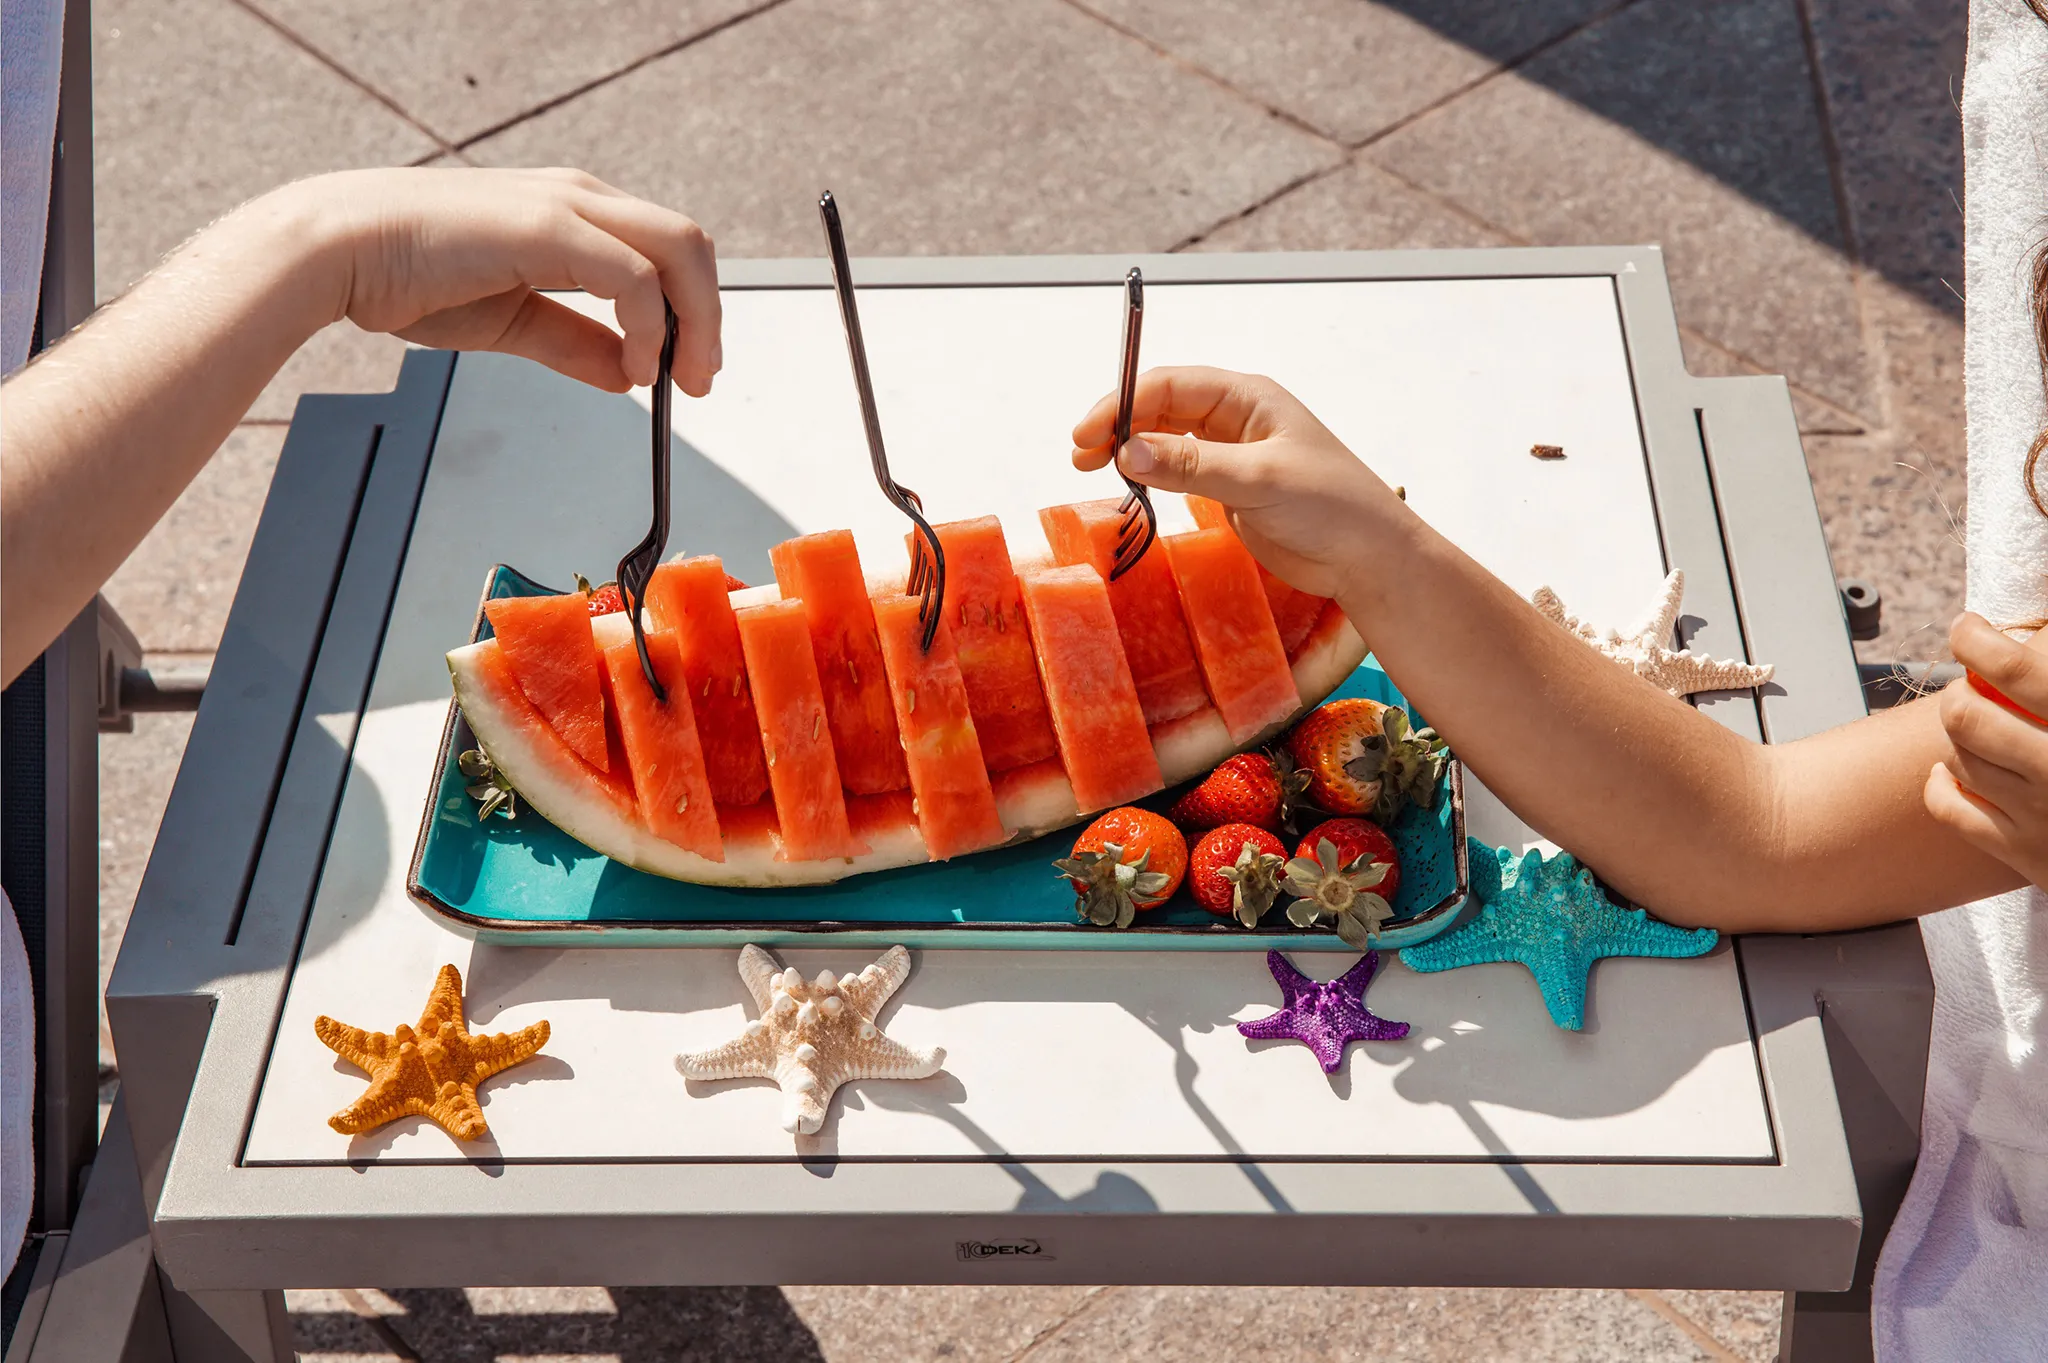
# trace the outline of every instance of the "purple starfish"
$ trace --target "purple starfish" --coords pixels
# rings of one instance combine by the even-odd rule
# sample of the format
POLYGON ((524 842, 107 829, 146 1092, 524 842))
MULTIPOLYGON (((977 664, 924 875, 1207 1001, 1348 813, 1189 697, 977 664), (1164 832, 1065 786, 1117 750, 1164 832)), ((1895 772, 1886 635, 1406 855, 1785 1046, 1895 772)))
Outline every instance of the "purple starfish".
POLYGON ((1399 1040, 1408 1034, 1409 1024, 1382 1019, 1365 1008, 1363 994, 1378 965, 1378 952, 1368 950, 1358 962, 1335 980, 1321 983, 1302 973, 1277 950, 1268 950, 1268 965, 1283 994, 1283 1008, 1269 1017, 1237 1024, 1239 1032, 1248 1039, 1293 1039, 1309 1047, 1327 1073, 1335 1073, 1341 1065, 1347 1044, 1353 1040, 1399 1040))

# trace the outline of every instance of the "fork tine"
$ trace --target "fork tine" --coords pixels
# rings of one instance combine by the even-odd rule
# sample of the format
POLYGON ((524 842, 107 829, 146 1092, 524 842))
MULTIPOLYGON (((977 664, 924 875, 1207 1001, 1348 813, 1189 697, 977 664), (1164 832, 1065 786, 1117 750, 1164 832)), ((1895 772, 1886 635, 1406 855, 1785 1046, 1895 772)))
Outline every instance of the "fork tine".
POLYGON ((665 332, 651 398, 652 522, 648 533, 619 563, 616 575, 625 604, 636 648, 646 679, 658 702, 666 703, 666 690, 656 674, 647 646, 642 616, 646 588, 667 544, 670 523, 672 382, 670 374, 678 339, 678 318, 664 298, 665 332))
POLYGON ((935 637, 944 596, 945 568, 943 549, 922 510, 922 504, 916 493, 896 482, 890 473, 859 319, 841 218, 833 194, 828 189, 819 196, 819 212, 825 229, 833 277, 860 403, 873 473, 884 496, 916 524, 907 591, 920 597, 919 617, 923 630, 921 648, 928 653, 935 637))

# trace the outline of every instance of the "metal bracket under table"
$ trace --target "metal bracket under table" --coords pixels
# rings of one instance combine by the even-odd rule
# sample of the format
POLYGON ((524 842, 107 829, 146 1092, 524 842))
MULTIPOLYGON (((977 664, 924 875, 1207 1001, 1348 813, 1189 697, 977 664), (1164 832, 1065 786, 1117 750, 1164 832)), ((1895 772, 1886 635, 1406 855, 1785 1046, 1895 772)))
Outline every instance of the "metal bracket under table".
MULTIPOLYGON (((391 394, 301 400, 108 993, 130 1123, 180 1357, 284 1357, 280 1287, 532 1284, 1189 1282, 1745 1288, 1788 1290, 1787 1357, 1867 1357, 1867 1266, 1912 1164, 1931 992, 1915 929, 1735 942, 1732 961, 1761 1125, 1757 1151, 1734 1158, 1524 1153, 1511 1138, 1468 1155, 1204 1152, 1039 1155, 993 1139, 969 1154, 842 1154, 836 1146, 764 1156, 519 1157, 407 1159, 366 1147, 310 1161, 252 1158, 252 1137, 286 1014, 325 881, 359 871, 329 856, 351 833, 345 797, 389 641, 400 637, 413 585, 460 561, 422 490, 517 439, 492 425, 556 411, 552 375, 501 357, 416 352, 391 394)), ((928 500, 942 457, 987 459, 990 489, 1094 396, 1055 345, 1040 347, 1058 423, 1022 418, 956 431, 930 377, 975 338, 917 334, 915 306, 958 312, 976 290, 1101 290, 1106 301, 1134 262, 1152 285, 1147 361, 1178 362, 1170 302, 1181 284, 1191 317, 1251 317, 1265 286, 1328 286, 1397 312, 1455 295, 1483 313, 1489 288, 1525 293, 1569 280, 1576 300, 1611 298, 1628 449, 1639 451, 1648 520, 1615 527, 1650 571, 1685 568, 1688 639, 1711 654, 1773 661, 1778 679, 1764 691, 1702 698, 1712 717, 1757 740, 1788 741, 1862 714, 1859 684, 1784 381, 1687 375, 1658 249, 1603 247, 1498 251, 860 261, 858 280, 881 301, 869 316, 884 419, 928 500)), ((714 476, 722 422, 776 421, 743 376, 748 356, 780 353, 793 370, 814 343, 776 320, 829 287, 823 261, 723 263, 731 327, 722 386, 740 395, 677 417, 714 476)), ((1454 518, 1476 475, 1425 447, 1430 419, 1469 435, 1487 414, 1383 401, 1387 427, 1369 428, 1337 385, 1303 394, 1362 454, 1428 494, 1423 513, 1454 518)), ((604 487, 610 439, 564 418, 543 436, 588 465, 594 511, 547 506, 579 553, 618 539, 604 487)), ((1546 564, 1542 504, 1451 532, 1525 592, 1508 564, 1546 564)), ((828 488, 767 509, 746 534, 835 524, 828 488)), ((1585 571, 1566 601, 1600 619, 1641 588, 1585 571)), ((851 388, 798 411, 824 441, 858 441, 835 407, 851 388)), ((1216 363, 1260 363, 1250 322, 1215 339, 1216 363)), ((1342 347, 1372 316, 1277 345, 1342 347)), ((620 468, 644 458, 627 411, 620 468)), ((1275 1094, 1302 1075, 1267 1054, 1275 1094)), ((1115 327, 1106 323, 1096 357, 1107 386, 1115 327)), ((1496 804, 1492 837, 1507 842, 1518 824, 1496 804)), ((615 949, 619 971, 665 955, 615 949)), ((1390 336, 1383 362, 1418 340, 1390 336)))

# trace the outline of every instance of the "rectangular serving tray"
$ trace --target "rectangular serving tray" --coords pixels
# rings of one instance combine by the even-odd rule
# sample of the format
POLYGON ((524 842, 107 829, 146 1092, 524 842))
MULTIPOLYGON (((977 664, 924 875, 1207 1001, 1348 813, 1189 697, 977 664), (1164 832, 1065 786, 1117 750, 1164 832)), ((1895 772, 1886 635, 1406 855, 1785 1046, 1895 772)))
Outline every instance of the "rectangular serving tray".
MULTIPOLYGON (((516 817, 480 820, 455 759, 476 741, 454 702, 435 758, 434 799, 425 807, 407 886, 416 901, 479 940, 577 946, 887 945, 1042 949, 1350 950, 1331 930, 1294 928, 1277 906, 1257 930, 1247 930, 1178 897, 1121 932, 1080 920, 1071 888, 1050 863, 1070 851, 1076 828, 946 861, 854 876, 835 884, 785 888, 734 888, 683 883, 623 866, 568 835, 521 802, 516 817)), ((1409 807, 1390 828, 1403 867, 1392 920, 1373 941, 1385 949, 1411 945, 1453 926, 1467 902, 1469 887, 1462 767, 1451 760, 1431 808, 1409 807)), ((1333 694, 1407 704, 1370 656, 1333 694)), ((552 593, 515 569, 497 564, 489 578, 483 600, 552 593)), ((1180 794, 1181 786, 1139 802, 1163 810, 1180 794)), ((490 638, 489 624, 480 606, 472 639, 490 638)))

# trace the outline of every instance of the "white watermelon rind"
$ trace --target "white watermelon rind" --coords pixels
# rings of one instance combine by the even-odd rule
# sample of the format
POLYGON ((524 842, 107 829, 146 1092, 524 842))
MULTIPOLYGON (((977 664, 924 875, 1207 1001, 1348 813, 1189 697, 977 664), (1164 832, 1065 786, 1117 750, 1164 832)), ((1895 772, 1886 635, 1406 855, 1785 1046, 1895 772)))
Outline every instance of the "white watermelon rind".
MULTIPOLYGON (((697 885, 764 888, 827 884, 866 873, 925 863, 931 859, 918 829, 907 825, 868 835, 869 853, 849 859, 786 861, 777 858, 773 840, 725 843, 726 860, 713 861, 654 835, 625 814, 609 796, 593 797, 586 782, 559 774, 554 742, 540 743, 493 700, 479 664, 488 643, 473 643, 446 654, 457 704, 482 750, 532 811, 599 853, 634 869, 697 885)), ((1166 788, 1197 778, 1233 754, 1271 741, 1341 684, 1363 661, 1368 649, 1349 621, 1339 617, 1336 629, 1319 629, 1291 666, 1303 707, 1244 744, 1232 744, 1220 717, 1209 709, 1159 729, 1154 742, 1166 788)), ((997 814, 1015 844, 1076 824, 1099 810, 1079 811, 1069 783, 1058 772, 1007 773, 996 780, 997 814)), ((600 649, 631 637, 627 617, 617 614, 592 621, 600 649)), ((749 589, 747 605, 766 598, 773 587, 749 589)))

